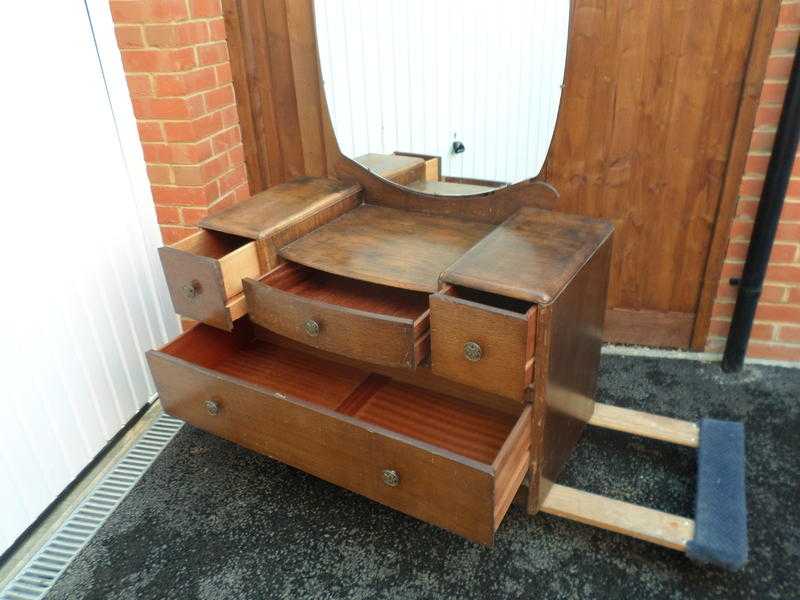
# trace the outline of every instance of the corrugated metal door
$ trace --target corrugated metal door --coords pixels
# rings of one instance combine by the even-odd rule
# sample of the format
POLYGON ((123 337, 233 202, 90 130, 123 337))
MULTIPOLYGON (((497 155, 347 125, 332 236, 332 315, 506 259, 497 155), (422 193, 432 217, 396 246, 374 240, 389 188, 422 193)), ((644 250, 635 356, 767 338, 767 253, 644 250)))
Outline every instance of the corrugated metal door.
POLYGON ((0 552, 9 547, 155 392, 143 354, 176 334, 178 329, 155 253, 160 238, 107 3, 89 0, 88 5, 72 2, 47 3, 45 19, 38 3, 15 3, 9 6, 8 25, 0 43, 7 66, 1 109, 4 116, 3 212, 0 248, 4 263, 0 313, 0 357, 2 361, 2 414, 0 418, 0 552))

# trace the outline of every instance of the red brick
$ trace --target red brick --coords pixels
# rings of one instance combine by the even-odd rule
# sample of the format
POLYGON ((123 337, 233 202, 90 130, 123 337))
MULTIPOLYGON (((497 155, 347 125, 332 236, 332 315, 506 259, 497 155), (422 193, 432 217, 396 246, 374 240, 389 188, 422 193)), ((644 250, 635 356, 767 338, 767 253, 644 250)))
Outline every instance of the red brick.
POLYGON ((183 207, 180 209, 183 221, 187 225, 196 225, 201 220, 208 216, 208 208, 191 207, 183 207))
POLYGON ((205 187, 200 187, 152 186, 153 198, 157 205, 178 205, 180 206, 185 205, 204 206, 216 198, 207 196, 205 187))
POLYGON ((800 223, 785 222, 783 220, 779 223, 776 235, 776 240, 792 242, 800 242, 800 223))
POLYGON ((222 15, 222 8, 220 0, 189 0, 190 11, 193 18, 214 17, 222 15))
MULTIPOLYGON (((760 300, 764 302, 775 303, 781 303, 785 301, 787 288, 785 286, 765 284, 762 289, 762 293, 760 300)), ((738 291, 738 287, 731 285, 727 278, 719 283, 716 296, 716 301, 735 301, 738 291)))
POLYGON ((780 265, 770 264, 768 267, 766 277, 769 282, 774 283, 781 282, 791 284, 800 284, 800 265, 780 265))
POLYGON ((164 122, 164 130, 167 141, 182 142, 198 141, 208 137, 222 129, 222 119, 219 111, 192 121, 184 122, 164 122))
POLYGON ((232 80, 232 74, 230 62, 226 62, 215 67, 216 70, 217 80, 220 85, 231 82, 232 80))
POLYGON ((132 101, 135 114, 137 118, 146 119, 192 119, 202 115, 204 111, 201 98, 192 97, 187 99, 183 98, 133 98, 132 101))
POLYGON ((756 319, 760 321, 773 321, 789 323, 795 323, 800 322, 800 306, 795 306, 784 304, 772 304, 760 302, 756 312, 756 319))
POLYGON ((128 87, 131 97, 146 97, 152 95, 152 87, 149 75, 128 75, 126 78, 128 87))
POLYGON ((208 26, 205 22, 184 22, 186 23, 147 25, 145 28, 145 36, 149 46, 161 48, 173 48, 189 46, 208 42, 210 38, 208 26))
POLYGON ((791 361, 796 361, 800 360, 800 345, 794 346, 770 344, 761 342, 751 341, 748 347, 747 356, 751 358, 760 358, 772 360, 791 361))
POLYGON ((147 165, 147 173, 151 184, 172 184, 170 167, 166 165, 147 165))
POLYGON ((201 186, 206 184, 228 170, 229 166, 227 155, 221 155, 198 165, 174 166, 175 183, 179 185, 186 185, 201 186))
POLYGON ((246 172, 244 164, 240 164, 223 175, 219 178, 220 194, 223 195, 232 190, 246 181, 246 172))
POLYGON ((141 26, 135 25, 131 26, 125 25, 117 25, 115 28, 115 32, 119 48, 122 49, 128 49, 144 47, 144 39, 141 26))
POLYGON ((798 35, 800 31, 795 29, 796 30, 780 30, 776 31, 773 39, 772 48, 773 53, 784 51, 789 51, 793 52, 798 46, 798 35))
POLYGON ((768 60, 766 75, 766 79, 787 81, 789 77, 793 60, 793 56, 789 54, 783 55, 773 55, 768 60))
POLYGON ((239 123, 238 114, 236 106, 230 106, 222 109, 221 114, 222 112, 223 127, 227 128, 232 125, 239 123))
POLYGON ((783 208, 781 215, 781 220, 792 221, 800 221, 800 202, 785 202, 783 208))
POLYGON ((768 81, 763 84, 760 98, 760 102, 775 103, 782 103, 786 94, 787 84, 784 82, 776 82, 768 81))
POLYGON ((115 23, 139 23, 147 21, 149 14, 148 8, 145 0, 111 0, 110 6, 112 17, 115 23))
POLYGON ((734 262, 726 261, 723 265, 721 272, 721 277, 726 281, 731 278, 736 277, 740 277, 742 272, 743 262, 734 262))
MULTIPOLYGON (((241 142, 241 135, 239 127, 231 127, 213 136, 211 141, 213 150, 215 154, 228 150, 241 142)), ((239 161, 231 161, 235 163, 239 161)))
POLYGON ((779 120, 781 109, 781 105, 772 105, 770 106, 760 105, 757 110, 755 126, 757 127, 772 126, 776 126, 779 120))
POLYGON ((739 239, 749 240, 752 232, 753 225, 752 221, 735 220, 732 225, 730 234, 730 238, 734 240, 741 240, 739 239))
POLYGON ((790 288, 788 296, 788 302, 792 304, 800 304, 800 287, 795 288, 790 288))
POLYGON ((739 192, 741 196, 746 196, 756 198, 760 198, 761 192, 762 192, 764 179, 760 177, 756 178, 743 178, 740 187, 739 192))
POLYGON ((800 326, 787 326, 783 325, 779 327, 778 338, 781 342, 782 341, 800 344, 800 326))
POLYGON ((796 199, 800 200, 800 179, 791 178, 789 184, 787 191, 787 197, 796 199))
POLYGON ((155 142, 163 140, 163 136, 160 123, 143 121, 138 121, 137 126, 140 138, 142 142, 155 142))
POLYGON ((237 201, 237 202, 246 199, 250 197, 249 183, 245 182, 233 190, 237 201))
POLYGON ((185 144, 175 143, 171 144, 157 143, 143 143, 144 154, 146 162, 153 163, 162 163, 179 165, 196 164, 204 161, 212 156, 212 151, 209 139, 196 144, 185 144))
POLYGON ((234 104, 235 101, 233 88, 231 84, 227 84, 226 86, 207 92, 204 96, 206 106, 206 110, 210 112, 234 104))
POLYGON ((753 220, 756 214, 759 202, 759 199, 745 198, 740 198, 740 199, 737 205, 736 215, 736 219, 753 220))
POLYGON ((216 42, 216 43, 199 46, 196 48, 198 61, 200 65, 212 65, 222 63, 228 60, 228 55, 227 44, 224 42, 216 42))
POLYGON ((122 59, 126 73, 140 72, 144 73, 167 72, 176 72, 191 69, 196 66, 194 48, 181 48, 183 49, 163 50, 122 50, 122 59))
POLYGON ((729 318, 733 315, 734 303, 732 302, 716 302, 712 308, 712 318, 718 318, 725 317, 729 318))
POLYGON ((229 154, 230 164, 236 164, 245 162, 244 151, 243 145, 239 144, 239 145, 231 149, 228 154, 229 154))
POLYGON ((178 74, 159 74, 155 76, 155 83, 156 95, 161 97, 184 96, 193 94, 202 91, 213 88, 217 85, 215 71, 213 67, 209 67, 178 74))
POLYGON ((745 167, 745 172, 749 174, 765 174, 769 159, 769 154, 756 154, 750 153, 747 157, 745 167))
POLYGON ((220 41, 226 39, 226 31, 225 26, 224 19, 220 18, 219 19, 215 19, 208 22, 209 31, 210 35, 210 40, 215 41, 220 41))
POLYGON ((754 131, 752 138, 751 137, 750 151, 764 151, 771 152, 774 142, 775 136, 775 132, 771 131, 754 131))
POLYGON ((166 224, 181 224, 182 221, 179 209, 177 207, 165 206, 156 206, 156 211, 158 223, 163 225, 166 224))
POLYGON ((779 24, 781 26, 800 25, 800 3, 794 2, 791 3, 787 2, 783 2, 780 9, 779 24))
POLYGON ((795 261, 798 255, 798 246, 794 244, 782 243, 774 243, 770 256, 770 263, 789 263, 795 261))
POLYGON ((189 227, 167 226, 162 226, 160 227, 163 243, 167 245, 173 244, 183 239, 196 232, 196 228, 189 227))

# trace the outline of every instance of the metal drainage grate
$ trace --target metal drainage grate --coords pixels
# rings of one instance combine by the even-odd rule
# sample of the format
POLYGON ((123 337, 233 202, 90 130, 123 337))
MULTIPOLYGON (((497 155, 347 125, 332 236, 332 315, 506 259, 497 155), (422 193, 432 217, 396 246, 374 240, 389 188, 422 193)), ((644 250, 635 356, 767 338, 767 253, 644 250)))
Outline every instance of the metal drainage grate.
POLYGON ((43 598, 77 555, 104 523, 182 426, 183 422, 163 412, 125 455, 105 476, 73 512, 63 524, 0 593, 0 600, 31 600, 43 598))

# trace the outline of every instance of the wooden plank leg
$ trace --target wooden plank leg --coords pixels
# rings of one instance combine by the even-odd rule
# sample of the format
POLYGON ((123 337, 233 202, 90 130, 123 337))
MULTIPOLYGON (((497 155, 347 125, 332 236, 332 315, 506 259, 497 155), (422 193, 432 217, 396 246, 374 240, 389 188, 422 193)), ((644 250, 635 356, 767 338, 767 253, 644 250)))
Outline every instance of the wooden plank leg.
POLYGON ((594 412, 588 422, 589 425, 605 428, 695 448, 699 446, 699 428, 697 424, 691 422, 655 415, 640 411, 618 407, 596 402, 594 406, 594 412))
POLYGON ((540 506, 540 510, 550 514, 619 533, 677 550, 685 552, 687 542, 694 538, 694 520, 598 495, 554 483, 540 506))

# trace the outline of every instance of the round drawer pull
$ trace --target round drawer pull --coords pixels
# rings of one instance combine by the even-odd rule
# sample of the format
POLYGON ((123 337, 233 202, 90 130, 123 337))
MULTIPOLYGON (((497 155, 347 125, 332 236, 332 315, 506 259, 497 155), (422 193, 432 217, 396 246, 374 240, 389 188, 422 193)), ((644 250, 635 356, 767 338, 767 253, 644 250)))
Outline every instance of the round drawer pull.
POLYGON ((192 280, 191 282, 182 286, 182 290, 184 295, 187 299, 192 300, 196 298, 202 291, 201 283, 197 280, 192 280))
POLYGON ((314 320, 307 320, 304 324, 304 328, 306 332, 309 336, 314 337, 318 336, 320 332, 320 326, 318 322, 314 320))
POLYGON ((206 400, 204 404, 209 414, 213 416, 217 416, 220 412, 221 408, 218 402, 214 400, 206 400))
POLYGON ((475 362, 479 361, 482 357, 482 348, 478 343, 470 341, 464 344, 464 356, 470 361, 475 362))
POLYGON ((389 486, 394 487, 398 486, 400 483, 400 477, 397 471, 391 469, 387 469, 382 471, 382 478, 384 483, 389 486))

